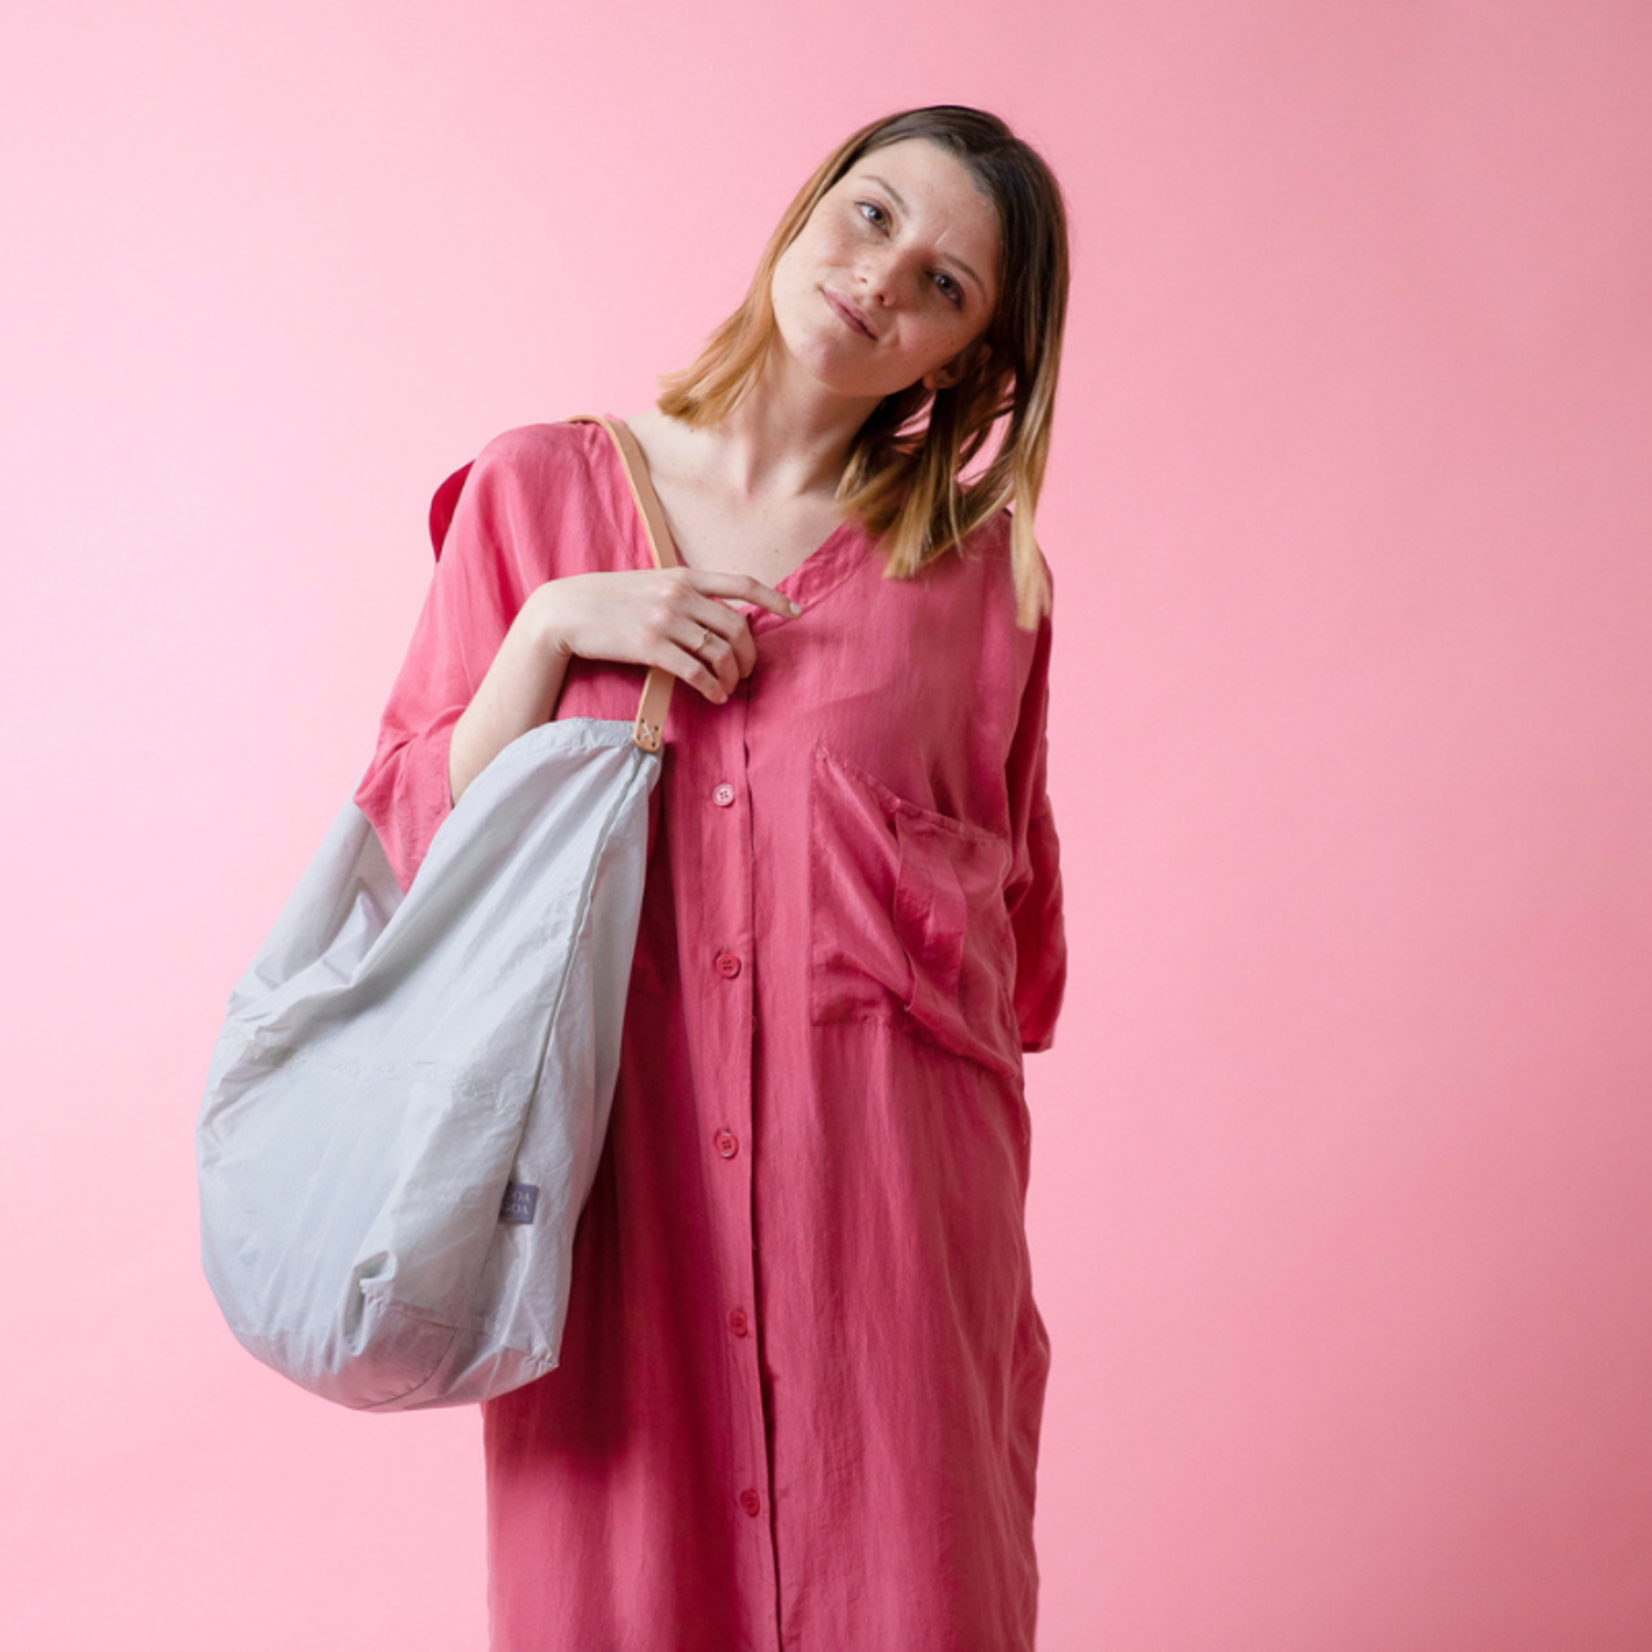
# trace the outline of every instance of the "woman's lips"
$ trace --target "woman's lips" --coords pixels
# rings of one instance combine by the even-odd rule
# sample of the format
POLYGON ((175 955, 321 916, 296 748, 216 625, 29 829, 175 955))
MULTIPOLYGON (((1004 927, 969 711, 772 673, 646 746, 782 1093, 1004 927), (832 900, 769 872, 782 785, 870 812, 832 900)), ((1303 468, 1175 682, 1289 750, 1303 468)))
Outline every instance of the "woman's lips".
POLYGON ((875 339, 876 335, 862 313, 850 301, 828 288, 822 288, 823 294, 828 304, 841 319, 853 329, 870 339, 875 339))

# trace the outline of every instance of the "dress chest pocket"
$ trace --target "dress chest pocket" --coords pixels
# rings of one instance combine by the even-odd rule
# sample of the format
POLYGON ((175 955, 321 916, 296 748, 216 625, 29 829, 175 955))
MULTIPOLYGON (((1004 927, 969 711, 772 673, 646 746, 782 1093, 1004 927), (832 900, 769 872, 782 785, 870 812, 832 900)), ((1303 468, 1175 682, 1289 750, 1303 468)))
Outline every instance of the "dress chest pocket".
POLYGON ((1014 939, 1002 895, 1010 860, 1009 846, 996 835, 903 799, 856 765, 817 747, 810 782, 811 1016, 816 1023, 862 1020, 884 1021, 978 1063, 1016 1075, 1021 1067, 1013 1010, 1014 939))

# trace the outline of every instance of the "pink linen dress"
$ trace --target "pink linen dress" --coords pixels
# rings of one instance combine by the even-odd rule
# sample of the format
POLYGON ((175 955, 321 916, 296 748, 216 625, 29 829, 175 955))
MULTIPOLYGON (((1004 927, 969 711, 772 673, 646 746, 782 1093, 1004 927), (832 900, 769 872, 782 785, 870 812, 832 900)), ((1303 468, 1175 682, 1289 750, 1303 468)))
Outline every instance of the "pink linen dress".
MULTIPOLYGON (((913 581, 886 580, 875 544, 856 523, 842 526, 778 588, 803 606, 792 621, 756 614, 757 668, 722 707, 678 685, 653 806, 649 871, 610 1134, 577 1239, 560 1369, 483 1407, 494 1652, 1019 1652, 1033 1647, 1037 1576, 1032 1540, 1035 1464, 1049 1346, 1032 1294, 1023 1218, 1030 1146, 1021 1052, 1049 1044, 1065 976, 1057 845, 1045 789, 1048 628, 1018 629, 1004 515, 913 581)), ((405 885, 448 810, 448 741, 521 604, 547 578, 652 564, 610 439, 597 426, 551 424, 509 431, 486 448, 465 481, 433 584, 358 796, 405 885)), ((643 675, 637 667, 574 661, 556 715, 632 719, 643 675)))

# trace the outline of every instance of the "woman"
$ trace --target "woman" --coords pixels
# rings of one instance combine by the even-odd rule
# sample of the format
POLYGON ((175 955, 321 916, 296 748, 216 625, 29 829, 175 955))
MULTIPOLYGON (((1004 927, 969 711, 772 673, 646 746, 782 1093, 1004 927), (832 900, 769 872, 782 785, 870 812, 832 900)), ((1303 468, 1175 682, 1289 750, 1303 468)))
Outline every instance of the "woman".
POLYGON ((493 1640, 497 1652, 813 1647, 842 1652, 1031 1648, 1035 1613, 1034 1469, 1048 1349, 1031 1291, 1023 1223, 1029 1140, 1020 1057, 1049 1042, 1064 977, 1055 835, 1044 790, 1048 583, 1031 525, 1048 439, 1067 287, 1060 192, 1041 161, 992 116, 946 106, 905 113, 861 130, 822 164, 777 227, 744 305, 631 428, 644 450, 686 568, 656 571, 609 439, 594 425, 536 425, 497 438, 470 471, 360 799, 405 883, 453 802, 504 745, 552 715, 631 719, 642 663, 662 664, 693 690, 673 699, 609 1141, 578 1234, 561 1368, 484 1408, 493 1640), (1001 442, 971 487, 958 472, 1001 442))

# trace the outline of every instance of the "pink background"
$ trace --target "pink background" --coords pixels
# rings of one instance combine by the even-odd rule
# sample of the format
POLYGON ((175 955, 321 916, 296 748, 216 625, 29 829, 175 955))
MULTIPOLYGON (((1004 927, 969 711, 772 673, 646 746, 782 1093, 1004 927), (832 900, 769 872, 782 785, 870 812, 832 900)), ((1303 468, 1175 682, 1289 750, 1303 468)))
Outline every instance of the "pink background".
POLYGON ((422 512, 433 484, 502 427, 590 408, 635 409, 735 300, 772 220, 820 153, 863 118, 938 98, 997 107, 1045 149, 1069 189, 1077 236, 1072 334, 1042 536, 1059 581, 1053 784, 1068 857, 1074 981, 1057 1051, 1032 1063, 1034 1265, 1056 1352, 1039 1495, 1048 1652, 1609 1652, 1652 1645, 1652 131, 1652 9, 1638 0, 1205 0, 596 7, 153 0, 143 6, 12 5, 0 27, 4 770, 1 1225, 6 1265, 0 1643, 22 1651, 483 1646, 479 1440, 474 1413, 369 1419, 329 1410, 255 1366, 223 1329, 197 1267, 191 1129, 222 1000, 362 765, 429 571, 422 512))

